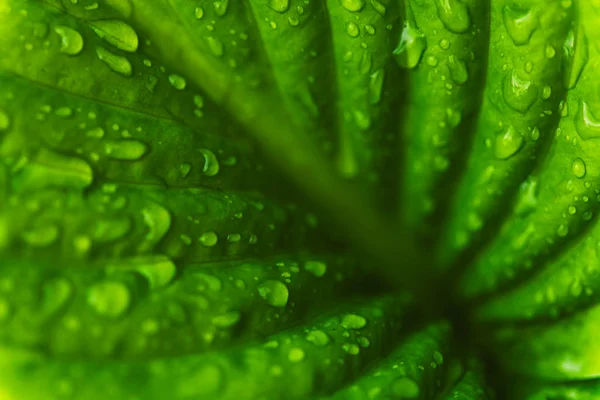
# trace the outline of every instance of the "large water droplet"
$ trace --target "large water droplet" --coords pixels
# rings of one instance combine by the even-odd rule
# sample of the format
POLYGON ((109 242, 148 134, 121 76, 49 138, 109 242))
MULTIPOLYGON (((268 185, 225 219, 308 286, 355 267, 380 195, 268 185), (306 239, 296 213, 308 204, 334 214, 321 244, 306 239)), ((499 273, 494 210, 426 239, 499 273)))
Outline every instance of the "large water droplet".
POLYGON ((400 399, 415 399, 419 397, 420 391, 418 384, 412 379, 408 377, 401 377, 392 382, 391 387, 391 391, 395 398, 400 399))
POLYGON ((110 140, 104 142, 104 151, 107 157, 117 160, 122 160, 133 161, 138 160, 144 156, 149 151, 149 147, 145 143, 135 140, 110 140))
POLYGON ((106 64, 112 70, 124 76, 128 77, 132 75, 132 68, 131 64, 128 59, 122 56, 114 54, 105 49, 101 47, 97 47, 96 51, 98 58, 106 64))
POLYGON ((589 59, 589 47, 587 37, 580 23, 579 28, 576 34, 573 30, 570 31, 564 44, 563 47, 564 56, 562 60, 563 64, 564 78, 564 84, 567 89, 571 89, 575 87, 589 59))
POLYGON ((215 232, 210 231, 204 233, 200 236, 199 240, 204 246, 208 247, 212 247, 216 245, 218 240, 218 237, 215 232))
POLYGON ((151 249, 166 235, 170 228, 171 224, 171 216, 168 210, 160 205, 155 203, 152 203, 142 209, 141 212, 144 222, 148 226, 148 231, 144 237, 143 242, 138 247, 138 252, 144 252, 151 249))
POLYGON ((304 360, 305 356, 305 351, 300 348, 291 348, 288 354, 288 357, 289 361, 295 363, 304 360))
POLYGON ((117 20, 98 20, 90 23, 91 28, 97 35, 108 43, 123 51, 130 52, 135 52, 138 47, 138 37, 134 29, 123 21, 117 20))
POLYGON ((175 89, 180 90, 184 90, 186 87, 187 82, 186 81, 182 76, 175 74, 171 74, 168 78, 170 83, 175 89))
POLYGON ((468 6, 460 0, 435 0, 435 4, 437 8, 439 17, 443 24, 450 32, 457 33, 464 33, 471 27, 471 21, 468 6))
POLYGON ((581 179, 582 178, 586 175, 586 165, 582 158, 577 158, 573 161, 572 166, 572 172, 576 177, 581 179))
POLYGON ((105 281, 97 284, 91 287, 88 292, 87 297, 88 304, 99 314, 111 318, 116 318, 124 314, 128 308, 130 303, 130 293, 128 288, 120 282, 105 281))
POLYGON ((213 6, 216 14, 221 17, 225 15, 227 12, 229 1, 230 0, 217 0, 213 2, 213 6))
POLYGON ((288 301, 289 293, 287 286, 281 282, 276 280, 268 280, 259 285, 258 292, 261 297, 266 300, 269 305, 276 307, 285 307, 288 301))
POLYGON ((153 289, 166 286, 172 281, 176 273, 176 266, 169 258, 163 255, 150 255, 146 256, 138 256, 113 262, 109 266, 108 271, 112 272, 127 271, 133 271, 143 276, 147 281, 149 287, 153 289))
POLYGON ((496 158, 503 160, 510 158, 520 150, 524 143, 524 139, 522 135, 511 125, 504 133, 497 136, 495 143, 495 154, 496 158))
POLYGON ((413 68, 417 66, 427 46, 426 36, 411 22, 406 22, 403 29, 400 40, 396 48, 393 52, 397 63, 400 67, 407 68, 413 68))
POLYGON ((505 5, 503 9, 503 20, 508 33, 515 45, 520 46, 528 43, 533 33, 539 25, 539 20, 536 12, 532 9, 525 9, 513 6, 514 5, 505 5))
POLYGON ((205 175, 210 176, 214 176, 218 174, 220 167, 218 160, 214 153, 210 150, 206 149, 199 149, 199 151, 204 157, 205 162, 202 170, 205 175))
POLYGON ((367 323, 367 320, 363 316, 355 314, 347 314, 342 317, 341 325, 346 329, 360 329, 365 327, 367 323))
POLYGON ((591 112, 590 107, 585 101, 581 101, 577 114, 576 119, 576 128, 579 135, 583 140, 596 139, 600 138, 600 119, 596 118, 594 114, 591 112))
POLYGON ((289 0, 270 0, 268 6, 273 10, 279 13, 283 13, 287 11, 289 7, 289 0))
POLYGON ((328 335, 324 332, 320 330, 316 329, 311 331, 307 334, 306 339, 317 346, 326 346, 330 341, 330 339, 328 335))
POLYGON ((19 184, 23 187, 30 189, 45 187, 53 185, 75 188, 86 188, 93 182, 93 174, 92 169, 88 163, 78 158, 66 156, 52 152, 46 149, 40 149, 35 158, 20 171, 21 178, 19 184))
POLYGON ((503 93, 506 103, 513 109, 523 114, 529 110, 536 100, 538 96, 538 91, 537 87, 533 82, 521 79, 515 70, 513 73, 504 79, 503 88, 503 93))
POLYGON ((455 83, 459 84, 463 84, 467 82, 468 78, 468 71, 465 62, 457 58, 452 54, 448 59, 448 65, 452 79, 455 83))
POLYGON ((46 318, 54 315, 66 306, 73 294, 73 286, 71 282, 65 278, 57 277, 58 278, 53 278, 45 282, 43 286, 43 300, 41 306, 41 313, 46 318))
POLYGON ((341 5, 346 9, 349 11, 353 12, 357 12, 359 11, 365 6, 366 2, 365 0, 340 0, 341 5))
POLYGON ((83 48, 83 38, 79 32, 69 27, 59 25, 54 28, 54 31, 59 35, 61 40, 60 52, 70 55, 76 55, 80 53, 83 48))
POLYGON ((40 247, 48 246, 56 241, 59 235, 59 230, 57 226, 52 224, 46 224, 34 228, 25 232, 21 235, 24 241, 33 246, 40 247))
POLYGON ((317 277, 321 277, 326 273, 327 269, 327 265, 324 263, 320 261, 307 261, 304 265, 305 270, 306 270, 312 274, 317 277))

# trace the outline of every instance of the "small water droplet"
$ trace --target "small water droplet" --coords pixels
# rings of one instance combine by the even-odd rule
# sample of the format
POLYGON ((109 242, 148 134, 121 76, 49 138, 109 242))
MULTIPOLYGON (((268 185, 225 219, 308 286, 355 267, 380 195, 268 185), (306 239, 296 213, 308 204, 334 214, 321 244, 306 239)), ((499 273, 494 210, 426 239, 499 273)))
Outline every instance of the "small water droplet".
POLYGON ((196 7, 194 11, 194 15, 196 19, 202 19, 204 15, 204 11, 202 7, 196 7))
POLYGON ((572 166, 572 172, 576 177, 581 179, 581 178, 585 177, 586 173, 586 165, 583 159, 579 158, 577 158, 573 161, 572 166))
POLYGON ((224 53, 224 48, 222 43, 217 39, 215 37, 209 36, 207 39, 208 44, 210 50, 214 56, 221 57, 224 53))
POLYGON ((452 78, 455 83, 459 84, 463 84, 467 82, 468 78, 468 72, 467 67, 464 61, 457 59, 454 55, 450 55, 448 59, 448 65, 450 72, 452 78))
POLYGON ((46 224, 34 228, 25 232, 21 235, 24 241, 33 246, 38 247, 44 247, 49 245, 55 242, 58 238, 59 234, 59 230, 57 226, 53 224, 46 224))
POLYGON ((69 27, 59 25, 54 28, 54 31, 59 35, 61 40, 60 52, 70 55, 76 55, 80 53, 83 48, 84 43, 83 38, 79 32, 69 27))
POLYGON ((360 349, 356 344, 352 343, 346 343, 342 345, 343 350, 347 352, 348 354, 353 355, 358 355, 360 351, 360 349))
POLYGON ((214 325, 225 328, 230 327, 236 324, 240 321, 241 316, 238 311, 231 311, 226 313, 212 318, 212 321, 214 325))
POLYGON ((305 351, 300 348, 291 348, 288 354, 288 358, 290 362, 296 363, 301 361, 304 360, 305 356, 305 351))
POLYGON ((229 0, 215 0, 217 1, 213 1, 213 7, 215 11, 216 14, 221 17, 224 16, 227 12, 229 0))
POLYGON ((0 110, 0 132, 7 131, 9 128, 11 124, 11 120, 9 114, 5 111, 1 109, 0 110))
POLYGON ((408 377, 401 377, 393 381, 391 385, 391 391, 395 398, 402 399, 414 399, 418 398, 420 394, 420 390, 418 384, 412 379, 408 377))
POLYGON ((589 59, 589 46, 587 38, 581 24, 580 23, 576 34, 573 30, 569 31, 567 38, 563 46, 563 50, 564 56, 562 60, 563 63, 564 79, 565 88, 570 89, 575 87, 589 59))
POLYGON ((330 343, 330 339, 329 337, 326 333, 321 330, 315 329, 316 330, 312 330, 307 334, 306 339, 317 346, 325 346, 330 343))
POLYGON ((381 100, 382 93, 385 76, 385 70, 379 69, 370 75, 369 90, 369 96, 371 104, 378 104, 381 100))
POLYGON ((204 246, 208 247, 212 247, 216 245, 218 241, 218 237, 215 232, 210 231, 204 233, 200 236, 199 240, 204 246))
POLYGON ((175 89, 180 90, 184 90, 186 87, 187 82, 186 81, 182 76, 175 74, 171 74, 168 78, 170 83, 175 89))
POLYGON ((349 22, 346 26, 346 33, 351 37, 356 37, 361 33, 357 24, 353 22, 349 22))
POLYGON ((276 280, 268 280, 259 285, 258 292, 261 297, 266 300, 269 305, 276 307, 285 307, 288 301, 289 293, 287 286, 281 282, 276 280))

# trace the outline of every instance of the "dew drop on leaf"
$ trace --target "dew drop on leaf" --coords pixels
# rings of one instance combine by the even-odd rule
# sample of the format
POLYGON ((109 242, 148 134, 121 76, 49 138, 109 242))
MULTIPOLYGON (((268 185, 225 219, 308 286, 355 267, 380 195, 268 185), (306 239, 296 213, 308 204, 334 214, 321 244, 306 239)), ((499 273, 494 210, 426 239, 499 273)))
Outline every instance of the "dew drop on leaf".
POLYGON ((346 32, 349 36, 354 38, 358 36, 360 32, 359 28, 357 24, 353 22, 349 22, 346 26, 346 32))
POLYGON ((5 111, 1 109, 0 110, 0 132, 2 132, 6 131, 10 128, 11 122, 11 120, 9 114, 5 111))
POLYGON ((137 50, 139 41, 137 34, 133 28, 124 22, 119 20, 98 20, 90 23, 91 28, 97 35, 108 43, 123 51, 130 52, 134 52, 137 50))
POLYGON ((112 318, 116 318, 122 315, 128 309, 130 302, 130 293, 128 288, 120 282, 105 281, 96 284, 88 290, 87 299, 88 303, 98 314, 112 318))
POLYGON ((168 79, 171 85, 177 90, 184 90, 186 87, 187 82, 186 81, 182 76, 176 74, 172 74, 170 75, 169 75, 168 79))
POLYGON ((207 39, 208 44, 212 54, 218 57, 222 56, 224 54, 224 50, 223 45, 218 39, 210 35, 207 39))
POLYGON ((148 286, 152 289, 163 287, 167 285, 174 279, 176 272, 176 266, 168 257, 161 255, 150 255, 146 256, 139 256, 115 262, 110 265, 109 271, 115 272, 122 271, 132 271, 137 273, 144 277, 148 283, 148 286))
POLYGON ((288 301, 289 293, 287 286, 281 282, 276 280, 267 280, 259 285, 258 290, 259 295, 270 305, 276 307, 285 307, 288 301))
POLYGON ((34 228, 30 230, 26 231, 21 235, 24 241, 33 246, 38 247, 44 247, 49 245, 53 243, 57 240, 59 235, 59 231, 57 226, 53 224, 46 224, 34 228))
POLYGON ((320 261, 307 261, 304 265, 305 270, 309 272, 315 276, 316 277, 321 277, 326 273, 327 269, 327 265, 324 263, 320 261))
POLYGON ((205 149, 199 149, 200 153, 204 156, 204 163, 202 171, 207 176, 213 176, 217 175, 220 169, 220 166, 216 156, 211 150, 205 149))
POLYGON ((504 79, 503 88, 503 95, 506 102, 511 108, 523 114, 528 111, 536 100, 538 95, 537 90, 537 86, 531 81, 521 79, 515 70, 513 73, 504 79))
POLYGON ((581 179, 582 178, 586 175, 586 165, 583 159, 579 158, 577 158, 573 161, 572 166, 572 172, 576 177, 581 179))
POLYGON ((357 344, 351 343, 346 343, 342 345, 343 350, 352 355, 358 355, 360 351, 360 349, 357 344))
POLYGON ((289 8, 289 0, 269 0, 268 6, 273 10, 279 13, 285 13, 289 8))
POLYGON ((471 27, 471 20, 468 8, 466 4, 459 0, 435 0, 435 4, 437 8, 439 17, 443 24, 450 32, 457 33, 464 33, 471 27))
POLYGON ((54 31, 60 36, 61 42, 60 51, 65 54, 72 55, 76 55, 80 53, 83 48, 84 43, 82 35, 77 31, 69 27, 59 25, 54 28, 54 31))
POLYGON ((525 9, 512 5, 505 5, 502 12, 505 27, 514 44, 518 46, 524 45, 528 43, 533 33, 537 28, 539 24, 539 20, 536 12, 532 9, 525 9))
POLYGON ((236 324, 240 320, 241 316, 238 311, 232 311, 212 318, 212 323, 217 326, 225 328, 230 327, 236 324))
POLYGON ((97 47, 96 51, 98 58, 102 61, 112 70, 124 76, 128 77, 132 75, 132 67, 130 62, 125 57, 118 55, 112 53, 101 47, 97 47))
POLYGON ((213 6, 216 14, 221 17, 225 15, 227 12, 229 1, 230 0, 215 0, 217 1, 213 1, 213 6))
POLYGON ((366 2, 365 0, 339 0, 342 6, 349 11, 353 12, 357 12, 361 10, 365 6, 366 2))
POLYGON ((400 67, 410 69, 416 67, 419 63, 422 56, 427 46, 426 36, 411 22, 406 22, 403 29, 400 40, 396 48, 393 52, 395 56, 396 62, 400 67))
POLYGON ((365 328, 367 322, 366 318, 360 315, 354 314, 347 314, 342 317, 341 325, 346 329, 352 329, 352 330, 365 328))
POLYGON ((510 158, 520 150, 524 143, 524 138, 511 124, 505 132, 501 134, 496 137, 494 152, 496 158, 503 160, 510 158))
POLYGON ((307 334, 306 339, 310 342, 317 346, 325 346, 329 344, 330 340, 329 336, 324 332, 322 330, 314 329, 316 330, 312 330, 307 334))
POLYGON ((204 11, 202 7, 196 7, 194 11, 194 15, 196 19, 202 19, 204 15, 204 11))
POLYGON ((138 160, 144 156, 149 151, 149 147, 145 143, 135 140, 112 140, 104 142, 104 152, 107 157, 117 160, 122 160, 133 161, 138 160))
POLYGON ((288 358, 290 362, 295 363, 302 361, 305 357, 305 351, 300 348, 294 348, 290 349, 288 354, 288 358))
POLYGON ((381 100, 382 91, 385 78, 385 70, 379 69, 370 75, 369 88, 369 98, 371 104, 378 104, 381 100))
POLYGON ((468 72, 467 67, 464 61, 457 59, 454 55, 450 55, 448 59, 448 65, 452 79, 455 83, 459 84, 463 84, 467 82, 468 78, 468 72))
POLYGON ((218 241, 218 238, 215 232, 210 231, 204 233, 200 236, 198 240, 205 246, 208 247, 212 247, 216 245, 218 241))
POLYGON ((58 277, 49 280, 43 284, 42 313, 45 317, 50 317, 59 312, 67 303, 73 295, 73 286, 71 282, 64 278, 58 277))
POLYGON ((412 379, 408 377, 401 377, 392 382, 391 387, 391 392, 395 399, 417 399, 420 394, 420 390, 418 384, 412 379))
POLYGON ((600 119, 596 118, 590 109, 590 107, 587 102, 581 101, 577 112, 576 121, 576 128, 579 135, 583 140, 595 139, 600 138, 600 119))
POLYGON ((570 30, 563 46, 564 57, 562 59, 563 64, 564 82, 565 88, 570 89, 575 87, 589 59, 589 46, 587 38, 583 29, 580 24, 577 32, 570 30))

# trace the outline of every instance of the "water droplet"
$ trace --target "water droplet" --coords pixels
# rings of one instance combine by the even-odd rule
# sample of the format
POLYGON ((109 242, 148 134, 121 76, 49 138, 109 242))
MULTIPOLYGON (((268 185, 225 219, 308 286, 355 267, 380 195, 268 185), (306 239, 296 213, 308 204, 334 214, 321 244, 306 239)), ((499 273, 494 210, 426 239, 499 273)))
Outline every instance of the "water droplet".
POLYGON ((438 11, 438 15, 443 24, 450 32, 457 33, 464 33, 470 28, 471 22, 469 10, 466 4, 459 0, 434 0, 438 11))
POLYGON ((89 23, 92 29, 97 35, 108 43, 123 51, 130 52, 135 52, 138 47, 138 37, 134 29, 123 21, 117 20, 97 20, 89 23))
POLYGON ((369 90, 369 98, 371 104, 378 104, 381 100, 382 91, 385 77, 385 70, 379 69, 370 75, 369 90))
POLYGON ((29 189, 45 187, 49 185, 64 186, 74 188, 86 188, 93 182, 93 171, 89 164, 79 158, 71 157, 52 152, 46 149, 40 149, 37 154, 34 160, 26 165, 21 172, 21 178, 20 185, 29 189))
POLYGON ((201 365, 197 370, 196 368, 189 378, 179 381, 181 382, 177 387, 177 392, 175 398, 207 398, 206 396, 212 397, 212 396, 223 388, 225 381, 223 373, 219 367, 215 365, 201 365))
POLYGON ((433 356, 433 358, 436 364, 440 365, 443 364, 444 358, 443 360, 443 355, 438 351, 434 351, 433 356))
POLYGON ((576 121, 576 128, 579 135, 583 140, 596 139, 600 138, 600 119, 596 118, 592 112, 589 105, 585 101, 581 101, 577 114, 576 121))
POLYGON ((230 327, 238 323, 241 317, 240 313, 237 311, 231 311, 226 313, 212 318, 212 321, 214 325, 225 328, 230 327))
POLYGON ((276 307, 285 307, 288 301, 289 293, 287 286, 281 282, 276 280, 267 280, 261 284, 258 288, 258 292, 261 297, 266 300, 269 305, 276 307))
POLYGON ((520 150, 524 143, 524 139, 522 135, 511 125, 504 133, 497 136, 495 144, 495 154, 496 158, 503 160, 510 158, 520 150))
POLYGON ((138 160, 144 156, 149 151, 149 147, 145 143, 135 140, 109 140, 104 142, 104 154, 111 159, 133 161, 138 160))
POLYGON ((224 54, 224 50, 223 45, 219 40, 211 36, 210 35, 207 39, 208 44, 211 51, 214 56, 220 57, 224 54))
POLYGON ((76 55, 80 53, 83 48, 83 38, 79 32, 69 27, 59 25, 54 28, 54 31, 59 35, 61 40, 60 52, 70 55, 76 55))
POLYGON ((523 80, 518 76, 517 72, 513 70, 513 73, 504 79, 503 90, 504 99, 511 108, 523 114, 529 110, 536 100, 538 93, 537 87, 532 81, 523 80))
POLYGON ((204 15, 204 11, 202 7, 196 7, 194 11, 195 18, 198 19, 202 19, 204 15))
POLYGON ((527 9, 516 7, 512 4, 510 5, 505 5, 503 9, 503 18, 506 29, 514 44, 518 46, 523 45, 528 43, 533 33, 537 28, 539 24, 539 20, 534 9, 527 9))
MULTIPOLYGON (((558 227, 556 232, 559 237, 566 237, 569 232, 569 230, 568 226, 564 224, 560 224, 558 227)), ((551 302, 553 301, 551 300, 550 300, 551 302)))
POLYGON ((391 387, 391 391, 393 395, 397 398, 402 399, 415 399, 419 397, 420 391, 418 384, 412 379, 408 377, 401 377, 392 382, 391 387))
POLYGON ((122 315, 128 309, 130 302, 130 292, 126 286, 119 282, 106 281, 106 282, 97 283, 89 289, 87 296, 88 303, 98 314, 112 318, 116 318, 122 315))
POLYGON ((218 238, 215 232, 210 231, 204 233, 200 236, 199 240, 204 246, 208 247, 212 247, 216 245, 218 240, 218 238))
POLYGON ((342 345, 343 350, 352 355, 358 355, 360 351, 360 349, 356 344, 350 343, 346 343, 342 345))
POLYGON ((58 278, 53 278, 45 282, 43 286, 43 297, 41 313, 47 318, 52 316, 59 312, 63 308, 65 307, 72 296, 74 291, 72 283, 65 278, 57 277, 58 278))
POLYGON ((572 172, 576 177, 581 179, 582 178, 586 175, 586 165, 583 159, 579 158, 577 158, 573 161, 572 166, 572 172))
POLYGON ((324 332, 320 330, 316 329, 309 332, 306 337, 307 340, 317 346, 326 346, 330 341, 330 339, 328 335, 324 332))
POLYGON ((459 84, 463 84, 467 82, 468 78, 468 72, 467 67, 464 61, 457 59, 454 55, 450 55, 448 59, 448 65, 450 72, 452 78, 455 83, 459 84))
POLYGON ((573 30, 569 31, 567 38, 563 46, 563 50, 564 56, 562 60, 563 63, 564 79, 565 88, 570 89, 575 87, 589 59, 589 46, 587 38, 581 24, 580 25, 576 34, 573 30))
POLYGON ((359 11, 365 6, 366 2, 365 0, 340 0, 341 5, 346 9, 349 11, 353 12, 357 12, 359 11))
POLYGON ((144 222, 148 227, 148 231, 144 237, 143 241, 138 247, 138 252, 144 252, 151 249, 166 235, 170 228, 171 224, 171 216, 168 210, 161 206, 155 203, 152 203, 142 209, 141 212, 144 222))
POLYGON ((168 78, 170 83, 175 89, 180 90, 184 90, 186 87, 186 80, 182 76, 175 74, 170 74, 168 78))
POLYGON ((38 226, 31 230, 26 231, 21 235, 24 241, 33 246, 40 247, 44 247, 49 245, 55 242, 59 235, 59 230, 57 226, 52 224, 38 226))
POLYGON ((327 265, 325 263, 318 261, 307 261, 304 265, 305 270, 306 270, 312 274, 317 277, 321 277, 325 274, 327 269, 327 265))
POLYGON ((396 62, 400 67, 407 68, 413 68, 417 66, 427 46, 426 36, 411 22, 406 22, 403 29, 400 40, 396 48, 393 52, 395 56, 396 62))
POLYGON ((548 44, 547 43, 545 50, 545 54, 546 58, 550 59, 554 58, 556 54, 556 50, 552 45, 548 44))
POLYGON ((341 325, 346 329, 361 329, 365 327, 367 323, 367 319, 362 316, 355 314, 346 314, 342 319, 341 325))
POLYGON ((289 361, 295 363, 304 360, 305 356, 305 351, 300 348, 291 348, 288 354, 288 357, 289 361))
POLYGON ((360 347, 364 348, 368 348, 370 345, 370 340, 367 338, 363 336, 361 336, 357 338, 357 342, 360 347))
POLYGON ((221 17, 225 15, 227 12, 229 0, 217 0, 213 2, 213 6, 216 14, 221 17))
POLYGON ((130 62, 125 57, 118 55, 112 53, 101 47, 97 47, 96 51, 98 58, 106 64, 112 70, 124 76, 128 77, 132 75, 132 67, 130 62))
POLYGON ((354 120, 357 126, 360 130, 366 130, 370 128, 371 126, 371 120, 368 114, 360 110, 353 110, 353 112, 354 120))
POLYGON ((371 3, 374 9, 379 13, 384 16, 385 16, 386 12, 386 6, 382 4, 379 0, 371 0, 371 3))
POLYGON ((1 109, 0 110, 0 132, 7 131, 11 125, 11 121, 10 117, 8 113, 1 109))
POLYGON ((289 8, 289 0, 270 0, 268 6, 273 10, 279 13, 285 13, 289 8))
POLYGON ((346 26, 346 33, 351 37, 356 37, 361 33, 357 24, 353 22, 349 22, 346 26))
POLYGON ((218 174, 220 168, 219 163, 215 155, 211 150, 205 149, 199 149, 199 151, 204 157, 205 162, 202 171, 207 176, 214 176, 218 174))
POLYGON ((148 286, 152 289, 163 287, 168 285, 174 278, 176 274, 176 266, 169 258, 163 255, 149 255, 147 256, 139 256, 112 262, 109 266, 108 271, 112 272, 127 271, 133 271, 143 276, 148 283, 148 286))

